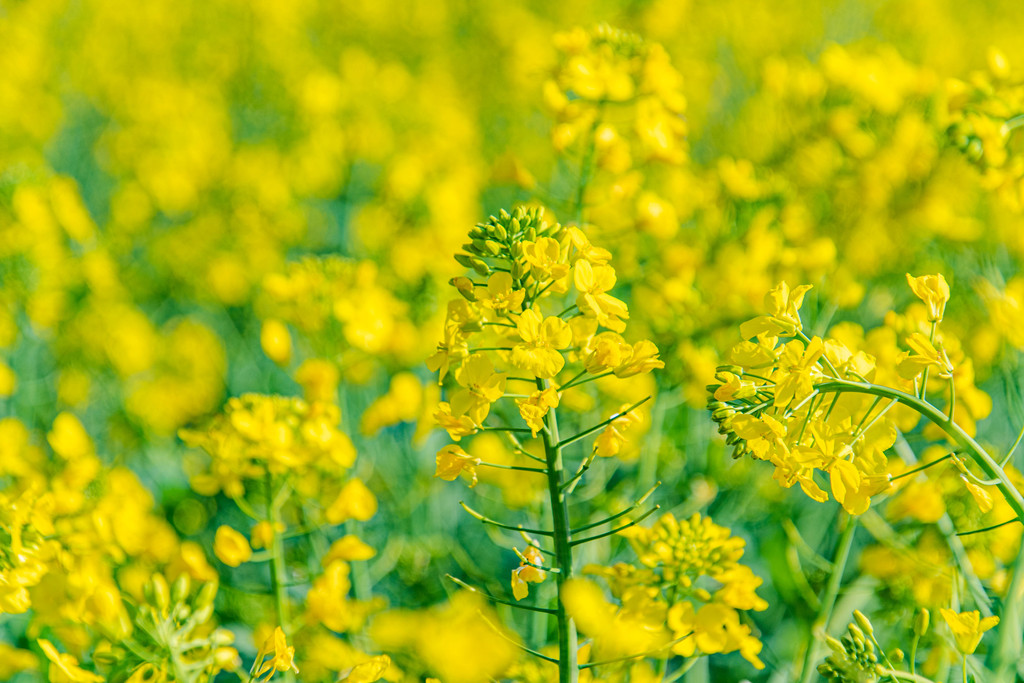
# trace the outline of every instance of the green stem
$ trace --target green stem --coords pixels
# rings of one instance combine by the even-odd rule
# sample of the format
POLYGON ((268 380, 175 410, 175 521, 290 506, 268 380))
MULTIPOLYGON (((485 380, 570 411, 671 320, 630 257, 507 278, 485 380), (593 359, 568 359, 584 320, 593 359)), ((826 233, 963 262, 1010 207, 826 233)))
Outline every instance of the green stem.
MULTIPOLYGON (((577 653, 577 633, 573 619, 566 611, 562 597, 566 581, 573 577, 571 534, 568 514, 567 495, 563 488, 563 464, 556 409, 552 407, 546 417, 548 429, 542 433, 547 467, 548 489, 552 512, 554 549, 558 572, 555 576, 558 596, 556 608, 559 654, 559 683, 577 683, 579 671, 577 653)), ((537 388, 542 391, 550 387, 549 379, 537 379, 537 388)))
POLYGON ((1003 608, 1000 621, 997 642, 988 657, 988 668, 994 672, 993 683, 1012 683, 1015 679, 1014 668, 1019 659, 1022 636, 1024 632, 1024 615, 1021 610, 1024 605, 1024 552, 1019 552, 1013 564, 1011 580, 1003 600, 1003 608))
POLYGON ((823 598, 819 615, 812 627, 810 641, 803 661, 801 683, 810 683, 814 678, 816 671, 814 663, 819 654, 819 643, 816 633, 820 631, 827 631, 842 582, 842 577, 848 560, 854 537, 857 521, 856 517, 847 516, 845 526, 841 534, 837 547, 833 570, 829 578, 823 598))
MULTIPOLYGON (((274 530, 271 547, 271 562, 270 569, 275 608, 278 624, 285 634, 286 638, 290 637, 290 630, 289 625, 290 617, 288 609, 285 582, 286 568, 284 554, 283 534, 277 531, 280 525, 280 508, 275 499, 272 476, 268 471, 265 479, 267 491, 267 510, 268 520, 274 530)), ((284 672, 286 683, 294 683, 295 679, 294 674, 290 669, 284 672)))
POLYGON ((591 174, 596 148, 596 133, 601 124, 604 105, 603 101, 600 105, 588 136, 588 146, 581 159, 575 204, 573 214, 577 225, 582 227, 585 193, 591 179, 591 174))
POLYGON ((997 486, 1017 518, 1024 524, 1024 498, 1011 482, 1004 471, 976 441, 946 415, 926 401, 896 389, 870 384, 837 379, 819 384, 815 388, 824 392, 830 391, 838 393, 847 392, 869 394, 893 399, 912 409, 941 428, 975 463, 990 479, 997 480, 997 486))

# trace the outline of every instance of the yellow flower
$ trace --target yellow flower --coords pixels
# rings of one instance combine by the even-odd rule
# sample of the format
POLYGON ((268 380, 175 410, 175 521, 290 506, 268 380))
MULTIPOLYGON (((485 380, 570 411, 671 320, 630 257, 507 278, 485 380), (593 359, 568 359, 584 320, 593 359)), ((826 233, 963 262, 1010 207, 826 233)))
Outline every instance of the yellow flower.
POLYGON ((943 608, 939 611, 947 623, 954 636, 958 650, 965 655, 973 654, 981 640, 982 635, 999 623, 999 617, 995 616, 980 618, 980 613, 976 610, 968 612, 957 613, 949 609, 943 608))
POLYGON ((367 521, 376 514, 378 506, 377 500, 373 494, 359 478, 353 478, 344 485, 335 500, 327 509, 325 515, 330 524, 339 524, 350 519, 361 521, 367 521))
POLYGON ((664 368, 664 362, 658 358, 659 351, 654 343, 648 340, 642 340, 633 345, 628 359, 616 368, 613 373, 620 378, 625 378, 649 372, 654 369, 664 368))
POLYGON ((478 295, 478 300, 481 305, 494 311, 500 315, 505 315, 521 306, 525 297, 525 289, 513 289, 513 278, 508 272, 500 271, 490 276, 483 294, 478 295))
POLYGON ((517 329, 522 342, 513 347, 511 359, 516 366, 541 378, 551 378, 558 374, 564 366, 565 361, 558 349, 564 349, 572 342, 572 331, 566 322, 552 315, 543 320, 540 314, 533 310, 526 310, 517 319, 517 329))
POLYGON ((79 667, 76 659, 71 655, 58 652, 55 647, 48 639, 38 639, 37 641, 44 654, 51 663, 49 670, 49 683, 103 683, 103 677, 87 671, 79 667))
POLYGON ((267 674, 266 681, 271 678, 275 672, 281 672, 291 670, 296 673, 300 672, 294 662, 295 648, 287 645, 286 637, 281 627, 276 627, 272 636, 265 642, 258 655, 256 662, 259 666, 253 675, 257 678, 267 674), (268 660, 260 662, 267 655, 272 653, 272 657, 268 660))
POLYGON ((476 425, 481 425, 486 418, 493 403, 503 396, 506 384, 506 375, 502 373, 495 373, 493 365, 487 356, 481 353, 477 353, 468 357, 459 369, 455 373, 455 379, 465 388, 452 395, 451 404, 453 412, 470 417, 476 425))
POLYGON ((765 333, 771 336, 793 336, 797 331, 803 329, 799 313, 806 292, 811 289, 812 285, 801 285, 791 290, 784 280, 765 295, 765 306, 770 315, 761 316, 744 323, 740 326, 742 338, 749 339, 765 333))
POLYGON ((558 241, 549 237, 540 237, 536 242, 522 242, 523 256, 532 268, 533 277, 539 281, 552 280, 560 280, 568 274, 570 266, 565 261, 558 241))
POLYGON ((292 354, 292 341, 287 326, 281 321, 277 319, 269 319, 264 321, 261 327, 260 342, 265 354, 278 365, 286 365, 290 362, 292 354))
POLYGON ((905 379, 912 379, 922 372, 925 368, 934 366, 940 369, 939 377, 948 378, 953 374, 953 367, 945 351, 941 347, 937 348, 927 337, 919 332, 914 332, 906 340, 907 344, 916 354, 908 354, 898 363, 897 372, 905 379))
POLYGON ((790 401, 804 399, 813 389, 813 380, 821 375, 817 363, 823 352, 823 343, 819 337, 813 337, 806 347, 800 340, 793 340, 785 345, 779 359, 777 368, 772 377, 776 384, 774 406, 786 406, 790 401))
POLYGON ((391 662, 390 658, 386 655, 378 655, 353 667, 340 675, 338 679, 339 683, 373 683, 381 679, 390 666, 391 662))
POLYGON ((436 471, 435 476, 447 481, 453 481, 461 474, 465 472, 470 481, 470 487, 474 487, 478 483, 476 468, 481 462, 479 458, 474 458, 457 445, 450 444, 438 451, 436 458, 436 471))
POLYGON ((543 565, 543 557, 539 549, 531 545, 521 557, 523 558, 520 566, 512 571, 511 584, 513 595, 517 601, 522 599, 528 595, 528 583, 539 583, 544 581, 547 573, 534 565, 543 565))
POLYGON ((588 373, 595 374, 618 368, 625 363, 632 353, 632 347, 618 334, 614 332, 603 332, 594 336, 589 340, 588 351, 584 357, 584 366, 588 373))
MULTIPOLYGON (((621 451, 627 440, 624 432, 634 425, 642 421, 641 416, 634 410, 624 414, 617 414, 613 420, 605 427, 594 442, 593 449, 598 457, 614 457, 620 455, 621 451)), ((629 406, 622 406, 621 410, 629 406)))
POLYGON ((471 435, 477 431, 477 425, 471 417, 462 413, 454 413, 451 405, 447 402, 442 402, 438 404, 438 409, 433 416, 438 425, 448 431, 449 435, 453 440, 458 441, 464 436, 471 435))
POLYGON ((625 328, 625 319, 629 318, 628 308, 623 301, 607 293, 615 285, 616 277, 614 270, 608 265, 593 265, 587 260, 581 259, 576 261, 573 273, 574 283, 579 295, 576 302, 581 312, 588 317, 596 318, 599 324, 616 332, 622 332, 625 328))
POLYGON ((47 435, 47 439, 54 452, 65 460, 73 460, 94 454, 94 445, 84 427, 77 417, 67 412, 62 412, 55 418, 52 429, 47 435))
POLYGON ((246 538, 239 532, 227 525, 221 525, 216 531, 214 545, 214 553, 220 561, 231 567, 237 567, 241 564, 246 562, 252 557, 252 550, 246 538))
POLYGON ((279 522, 276 526, 267 521, 261 521, 254 525, 250 531, 250 541, 251 547, 255 549, 268 548, 271 546, 275 533, 282 533, 285 529, 283 524, 279 522))
POLYGON ((914 294, 920 298, 928 308, 928 322, 938 322, 942 320, 945 306, 950 297, 950 289, 942 274, 913 277, 908 272, 906 275, 907 281, 914 294))
POLYGON ((555 385, 546 389, 533 392, 529 397, 516 400, 521 415, 531 430, 532 434, 535 438, 537 433, 544 428, 543 420, 550 408, 556 408, 559 403, 559 396, 555 385))
POLYGON ((321 564, 325 567, 336 561, 342 561, 347 562, 352 561, 367 560, 375 556, 375 550, 356 536, 352 534, 348 534, 332 543, 326 554, 321 560, 321 564))

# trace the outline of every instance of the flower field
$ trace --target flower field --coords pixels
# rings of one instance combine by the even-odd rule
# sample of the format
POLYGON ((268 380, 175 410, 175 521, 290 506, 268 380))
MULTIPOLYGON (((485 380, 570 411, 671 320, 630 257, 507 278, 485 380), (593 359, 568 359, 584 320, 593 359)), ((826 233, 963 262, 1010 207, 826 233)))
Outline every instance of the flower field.
POLYGON ((207 0, 10 0, 0 3, 0 681, 19 683, 518 682, 1013 683, 1024 676, 1024 183, 1024 8, 1006 0, 625 1, 207 0))

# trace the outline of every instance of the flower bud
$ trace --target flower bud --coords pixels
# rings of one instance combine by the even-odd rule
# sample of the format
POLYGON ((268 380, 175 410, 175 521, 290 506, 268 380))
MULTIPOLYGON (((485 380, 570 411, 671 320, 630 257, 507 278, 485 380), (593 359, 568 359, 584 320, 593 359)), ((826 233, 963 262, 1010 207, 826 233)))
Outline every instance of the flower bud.
POLYGON ((166 611, 170 604, 170 590, 166 578, 161 574, 157 573, 152 576, 150 581, 147 585, 147 598, 151 603, 162 611, 166 611))
POLYGON ((869 636, 873 636, 873 626, 867 617, 867 616, 858 610, 854 610, 853 617, 862 630, 869 636))
POLYGON ((915 616, 913 628, 915 635, 922 638, 928 631, 930 619, 930 614, 928 610, 922 607, 917 612, 915 616))
POLYGON ((171 598, 172 602, 179 602, 183 601, 187 598, 190 591, 190 579, 187 573, 182 573, 174 582, 171 593, 171 598))

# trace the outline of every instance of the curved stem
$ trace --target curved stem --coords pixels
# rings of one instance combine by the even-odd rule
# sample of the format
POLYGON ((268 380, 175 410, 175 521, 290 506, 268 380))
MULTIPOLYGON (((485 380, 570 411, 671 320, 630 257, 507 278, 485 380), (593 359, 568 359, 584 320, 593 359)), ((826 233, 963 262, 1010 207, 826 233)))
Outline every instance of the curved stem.
POLYGON ((1011 482, 1004 471, 980 445, 958 425, 942 412, 926 401, 896 389, 865 383, 834 379, 820 384, 814 387, 820 391, 863 393, 893 399, 912 409, 941 428, 975 463, 988 477, 997 481, 996 485, 1019 520, 1024 524, 1024 498, 1011 482))

